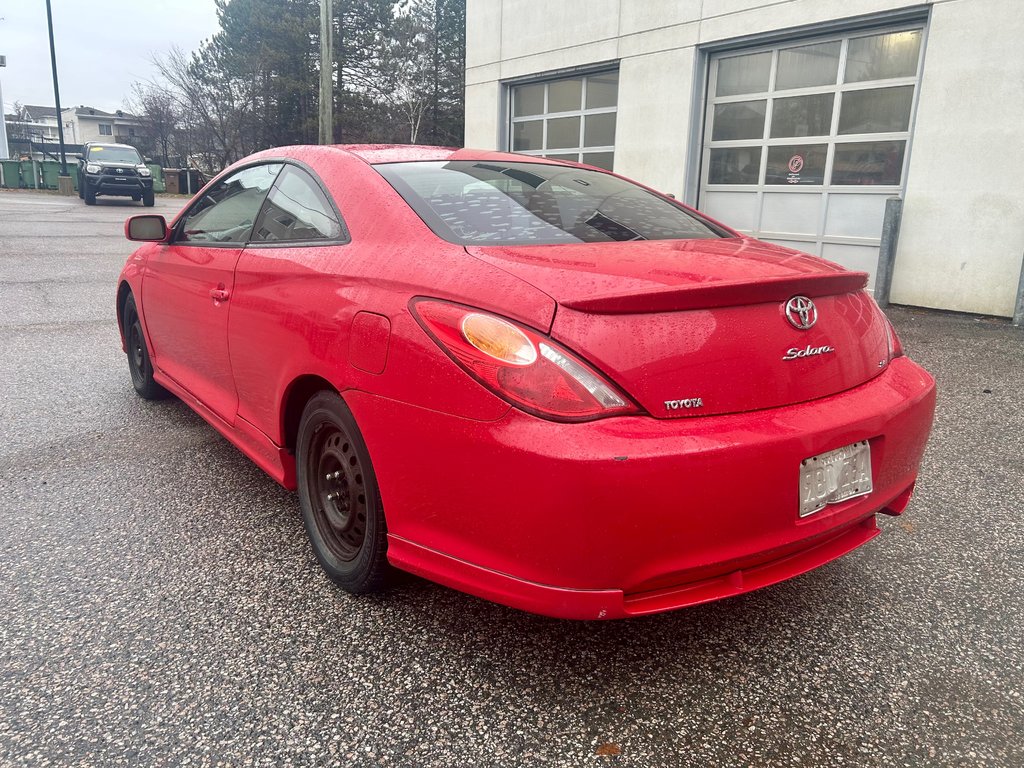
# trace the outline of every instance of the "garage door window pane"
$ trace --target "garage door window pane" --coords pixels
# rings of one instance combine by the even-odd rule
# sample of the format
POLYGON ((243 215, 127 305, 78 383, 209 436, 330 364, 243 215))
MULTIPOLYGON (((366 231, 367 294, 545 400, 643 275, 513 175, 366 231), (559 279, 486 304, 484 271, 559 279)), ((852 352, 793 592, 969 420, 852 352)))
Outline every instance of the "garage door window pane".
POLYGON ((849 91, 843 94, 840 114, 838 134, 897 132, 908 130, 914 89, 912 85, 903 87, 849 91))
POLYGON ((613 163, 614 155, 610 152, 602 153, 584 153, 582 161, 587 164, 608 170, 613 170, 613 163))
POLYGON ((709 184, 756 184, 759 176, 761 156, 761 147, 742 147, 740 148, 727 148, 711 149, 710 153, 709 174, 709 184))
POLYGON ((544 157, 551 159, 576 162, 580 162, 579 153, 545 153, 544 157))
POLYGON ((617 106, 618 72, 587 77, 587 85, 586 108, 591 109, 617 106))
POLYGON ((517 87, 513 89, 513 116, 543 115, 544 109, 544 84, 539 84, 517 87))
POLYGON ((905 150, 905 141, 884 141, 882 142, 842 143, 836 144, 832 175, 832 183, 838 185, 896 185, 900 183, 905 150))
POLYGON ((766 106, 765 100, 722 104, 716 105, 714 109, 712 140, 730 140, 759 139, 763 137, 766 106))
POLYGON ((832 42, 779 50, 778 68, 776 79, 776 90, 827 85, 836 83, 841 42, 832 42))
POLYGON ((823 185, 827 150, 826 145, 821 145, 791 145, 770 147, 768 151, 766 178, 765 183, 775 185, 823 185))
POLYGON ((829 134, 832 120, 834 93, 774 99, 773 112, 770 137, 774 137, 816 136, 829 134))
POLYGON ((543 125, 541 120, 518 122, 513 124, 513 151, 541 149, 543 144, 543 125))
POLYGON ((916 74, 920 50, 921 30, 908 31, 850 39, 845 74, 845 82, 854 82, 901 77, 911 77, 916 74))
POLYGON ((547 148, 559 148, 578 147, 580 140, 580 117, 567 117, 547 120, 547 148))
POLYGON ((767 91, 772 54, 768 52, 724 58, 719 61, 717 75, 716 96, 726 96, 767 91))
POLYGON ((615 113, 606 113, 602 114, 590 115, 585 117, 584 132, 584 146, 593 147, 610 146, 614 144, 616 117, 615 113))
POLYGON ((582 79, 574 79, 557 81, 549 84, 548 105, 548 113, 572 111, 580 111, 582 101, 582 79))

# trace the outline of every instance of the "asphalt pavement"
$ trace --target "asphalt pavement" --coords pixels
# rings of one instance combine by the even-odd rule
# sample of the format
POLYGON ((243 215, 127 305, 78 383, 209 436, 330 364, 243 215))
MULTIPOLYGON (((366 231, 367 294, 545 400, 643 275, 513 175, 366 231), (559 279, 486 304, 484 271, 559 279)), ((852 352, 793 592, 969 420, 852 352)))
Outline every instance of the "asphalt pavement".
MULTIPOLYGON (((409 576, 388 595, 360 599, 338 591, 318 569, 305 538, 295 496, 281 489, 179 401, 145 402, 134 396, 118 338, 114 309, 116 275, 133 246, 122 237, 122 222, 142 205, 101 198, 96 207, 46 193, 0 191, 0 766, 788 766, 1023 766, 1024 757, 1024 332, 998 320, 904 308, 890 311, 909 354, 934 373, 941 387, 936 424, 914 500, 904 517, 880 520, 884 534, 859 550, 808 575, 740 597, 645 619, 603 623, 575 623, 541 618, 494 605, 409 576)), ((158 198, 156 212, 173 214, 183 199, 158 198)))

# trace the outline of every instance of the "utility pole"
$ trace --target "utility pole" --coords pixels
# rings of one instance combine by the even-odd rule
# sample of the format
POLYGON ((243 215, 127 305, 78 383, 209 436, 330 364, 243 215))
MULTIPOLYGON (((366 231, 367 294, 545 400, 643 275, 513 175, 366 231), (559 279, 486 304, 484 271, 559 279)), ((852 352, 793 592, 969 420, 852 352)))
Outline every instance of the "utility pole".
MULTIPOLYGON (((2 119, 4 111, 3 107, 2 88, 0 86, 0 159, 7 159, 10 157, 6 127, 6 122, 2 119)), ((0 56, 0 68, 6 67, 6 56, 0 56)))
POLYGON ((333 19, 332 0, 320 0, 320 85, 319 108, 319 144, 334 144, 333 115, 333 19))
MULTIPOLYGON (((52 19, 51 4, 50 0, 46 0, 46 4, 49 40, 56 112, 61 165, 60 177, 68 178, 65 149, 62 113, 60 102, 57 70, 54 41, 52 19)), ((71 185, 64 181, 59 182, 61 192, 69 195, 73 191, 71 185)))

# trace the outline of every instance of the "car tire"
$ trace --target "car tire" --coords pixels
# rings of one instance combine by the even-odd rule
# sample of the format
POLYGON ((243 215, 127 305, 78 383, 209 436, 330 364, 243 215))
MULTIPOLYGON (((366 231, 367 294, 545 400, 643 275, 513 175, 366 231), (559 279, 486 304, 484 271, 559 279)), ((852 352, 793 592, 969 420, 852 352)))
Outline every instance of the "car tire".
POLYGON ((122 312, 122 323, 127 351, 129 369, 133 386, 136 392, 142 399, 157 400, 166 398, 171 394, 153 379, 153 367, 133 295, 129 294, 122 312))
POLYGON ((77 178, 78 183, 77 184, 77 193, 80 199, 84 199, 83 186, 84 183, 81 174, 79 174, 77 178))
POLYGON ((331 579, 349 593, 362 594, 380 591, 387 585, 391 571, 386 559, 387 537, 384 513, 375 474, 367 448, 353 416, 341 397, 333 392, 323 391, 311 398, 304 409, 299 425, 296 446, 297 483, 304 524, 317 560, 331 579))
POLYGON ((87 179, 84 183, 84 190, 83 194, 86 205, 96 205, 96 193, 87 179))
POLYGON ((155 203, 155 196, 153 190, 149 190, 142 193, 142 200, 145 207, 153 207, 155 203))
POLYGON ((132 200, 136 202, 140 201, 143 197, 139 194, 135 194, 133 195, 132 196, 132 200))

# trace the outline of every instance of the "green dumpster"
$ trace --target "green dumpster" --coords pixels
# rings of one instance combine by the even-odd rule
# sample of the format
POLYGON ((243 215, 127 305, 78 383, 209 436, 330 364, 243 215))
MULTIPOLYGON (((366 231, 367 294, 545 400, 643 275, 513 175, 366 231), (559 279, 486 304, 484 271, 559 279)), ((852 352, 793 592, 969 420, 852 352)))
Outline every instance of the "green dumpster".
POLYGON ((22 184, 22 188, 38 188, 38 179, 36 175, 35 163, 30 160, 22 160, 20 164, 22 184))
POLYGON ((2 183, 4 187, 14 189, 20 188, 22 184, 21 175, 20 162, 16 160, 0 160, 0 168, 3 174, 2 183))
POLYGON ((57 190, 59 185, 58 179, 60 175, 60 170, 61 166, 59 161, 43 161, 39 164, 41 165, 42 187, 57 190))
POLYGON ((150 170, 152 174, 154 192, 161 193, 166 192, 166 186, 162 166, 155 164, 148 164, 147 166, 150 170))

